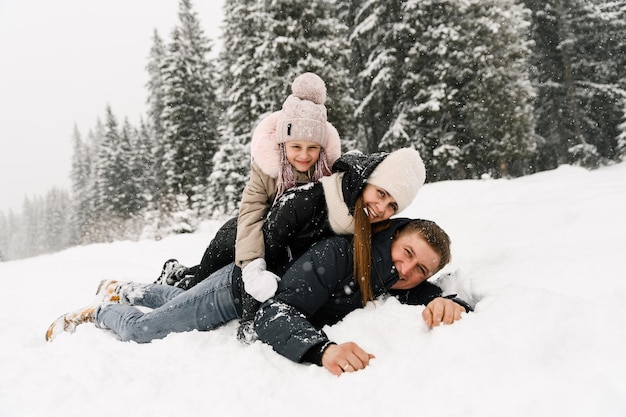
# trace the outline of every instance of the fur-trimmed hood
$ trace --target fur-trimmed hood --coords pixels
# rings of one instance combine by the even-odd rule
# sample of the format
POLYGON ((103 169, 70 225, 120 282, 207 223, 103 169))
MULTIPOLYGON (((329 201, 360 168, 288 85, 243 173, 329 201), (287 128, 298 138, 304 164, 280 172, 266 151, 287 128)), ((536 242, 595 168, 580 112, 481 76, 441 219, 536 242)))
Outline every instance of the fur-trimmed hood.
MULTIPOLYGON (((264 173, 273 178, 277 178, 280 170, 280 150, 276 136, 276 129, 281 111, 276 111, 263 119, 256 127, 253 134, 251 144, 251 158, 259 167, 264 173)), ((324 149, 328 160, 328 165, 331 167, 341 154, 340 138, 338 133, 334 126, 327 121, 326 134, 328 146, 324 149)))

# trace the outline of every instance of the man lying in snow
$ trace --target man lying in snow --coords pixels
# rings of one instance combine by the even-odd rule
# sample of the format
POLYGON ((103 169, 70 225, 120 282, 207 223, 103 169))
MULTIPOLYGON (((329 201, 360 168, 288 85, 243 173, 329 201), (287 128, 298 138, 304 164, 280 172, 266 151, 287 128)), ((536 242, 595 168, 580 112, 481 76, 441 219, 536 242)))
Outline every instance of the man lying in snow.
MULTIPOLYGON (((366 302, 388 293, 405 303, 426 305, 422 317, 431 328, 442 323, 451 324, 471 309, 464 301, 454 298, 443 298, 441 288, 426 281, 450 261, 450 241, 448 235, 435 223, 427 220, 393 219, 385 229, 375 234, 372 239, 372 266, 371 283, 353 278, 353 247, 350 237, 337 236, 318 242, 293 263, 282 277, 275 295, 262 304, 254 319, 254 329, 260 340, 270 345, 278 353, 296 362, 308 362, 323 366, 336 375, 365 368, 373 356, 352 342, 339 344, 332 343, 321 329, 325 325, 334 324, 366 302)), ((113 281, 102 281, 97 292, 97 300, 86 307, 59 317, 48 329, 45 339, 51 341, 59 333, 64 331, 73 332, 78 324, 92 321, 97 327, 112 330, 122 340, 143 343, 163 337, 170 333, 194 330, 211 330, 242 316, 241 295, 243 288, 240 269, 231 263, 188 291, 171 286, 113 281), (143 312, 133 306, 147 307, 154 310, 143 312)))

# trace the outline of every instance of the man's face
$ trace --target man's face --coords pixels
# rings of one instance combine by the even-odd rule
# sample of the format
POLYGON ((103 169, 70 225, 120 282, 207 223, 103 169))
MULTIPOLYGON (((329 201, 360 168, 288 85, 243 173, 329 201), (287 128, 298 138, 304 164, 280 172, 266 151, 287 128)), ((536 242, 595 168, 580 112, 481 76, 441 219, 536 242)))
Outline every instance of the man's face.
POLYGON ((411 232, 402 234, 393 239, 391 250, 391 258, 400 278, 391 288, 396 289, 404 290, 413 288, 426 280, 436 272, 440 263, 440 258, 437 254, 418 232, 411 232))

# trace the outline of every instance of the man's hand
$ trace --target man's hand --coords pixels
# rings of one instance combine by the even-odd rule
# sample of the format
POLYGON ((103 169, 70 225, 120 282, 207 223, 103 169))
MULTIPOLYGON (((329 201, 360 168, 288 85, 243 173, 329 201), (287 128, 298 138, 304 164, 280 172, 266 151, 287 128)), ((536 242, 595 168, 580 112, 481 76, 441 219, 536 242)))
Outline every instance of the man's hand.
POLYGON ((369 365, 369 360, 375 357, 375 356, 366 352, 356 344, 352 342, 345 343, 336 345, 334 344, 328 346, 322 356, 322 365, 332 373, 338 376, 345 372, 354 372, 363 369, 369 365))
POLYGON ((451 324, 461 318, 461 314, 465 312, 465 308, 450 299, 439 297, 433 300, 427 305, 422 314, 424 320, 429 327, 435 327, 443 323, 446 324, 451 324))

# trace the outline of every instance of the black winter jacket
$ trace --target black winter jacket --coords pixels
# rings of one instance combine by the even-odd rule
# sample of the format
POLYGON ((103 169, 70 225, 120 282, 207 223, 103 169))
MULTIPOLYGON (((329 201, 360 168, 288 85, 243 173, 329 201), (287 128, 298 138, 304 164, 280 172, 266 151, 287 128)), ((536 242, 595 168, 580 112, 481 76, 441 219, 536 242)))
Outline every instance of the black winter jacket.
MULTIPOLYGON (((255 330, 260 339, 271 346, 280 354, 296 362, 309 361, 320 365, 322 351, 330 342, 325 333, 320 330, 324 325, 330 325, 339 321, 352 311, 361 307, 361 293, 352 276, 353 264, 352 239, 344 236, 336 236, 317 243, 293 263, 281 280, 275 296, 262 304, 255 317, 255 330)), ((373 263, 372 268, 372 285, 375 298, 389 292, 399 278, 391 259, 391 245, 393 233, 412 219, 392 219, 388 228, 373 237, 372 246, 373 263)), ((443 293, 440 288, 426 281, 413 289, 393 292, 403 303, 424 305, 443 293)), ((462 301, 454 299, 460 304, 469 309, 462 301)))
MULTIPOLYGON (((287 190, 268 211, 263 227, 266 260, 268 269, 280 275, 288 268, 290 262, 304 252, 315 242, 335 234, 330 226, 328 209, 323 187, 321 183, 311 183, 287 190)), ((237 232, 237 217, 226 222, 218 231, 206 249, 199 265, 187 269, 185 277, 175 285, 186 290, 196 285, 214 272, 235 260, 235 248, 237 232)), ((353 213, 355 203, 366 183, 368 177, 383 159, 387 157, 389 153, 379 153, 368 155, 356 152, 348 152, 340 157, 333 166, 333 173, 343 172, 342 185, 342 194, 350 213, 353 213)))
MULTIPOLYGON (((329 222, 329 211, 322 183, 310 183, 286 191, 269 210, 263 226, 265 241, 265 257, 269 267, 279 273, 283 272, 275 267, 279 265, 288 265, 291 260, 300 256, 313 244, 322 239, 335 235, 329 222)), ((353 214, 356 201, 366 184, 368 178, 381 161, 387 157, 389 153, 378 153, 367 155, 356 152, 350 152, 341 156, 333 166, 333 173, 344 172, 341 185, 343 198, 350 214, 353 214)))

